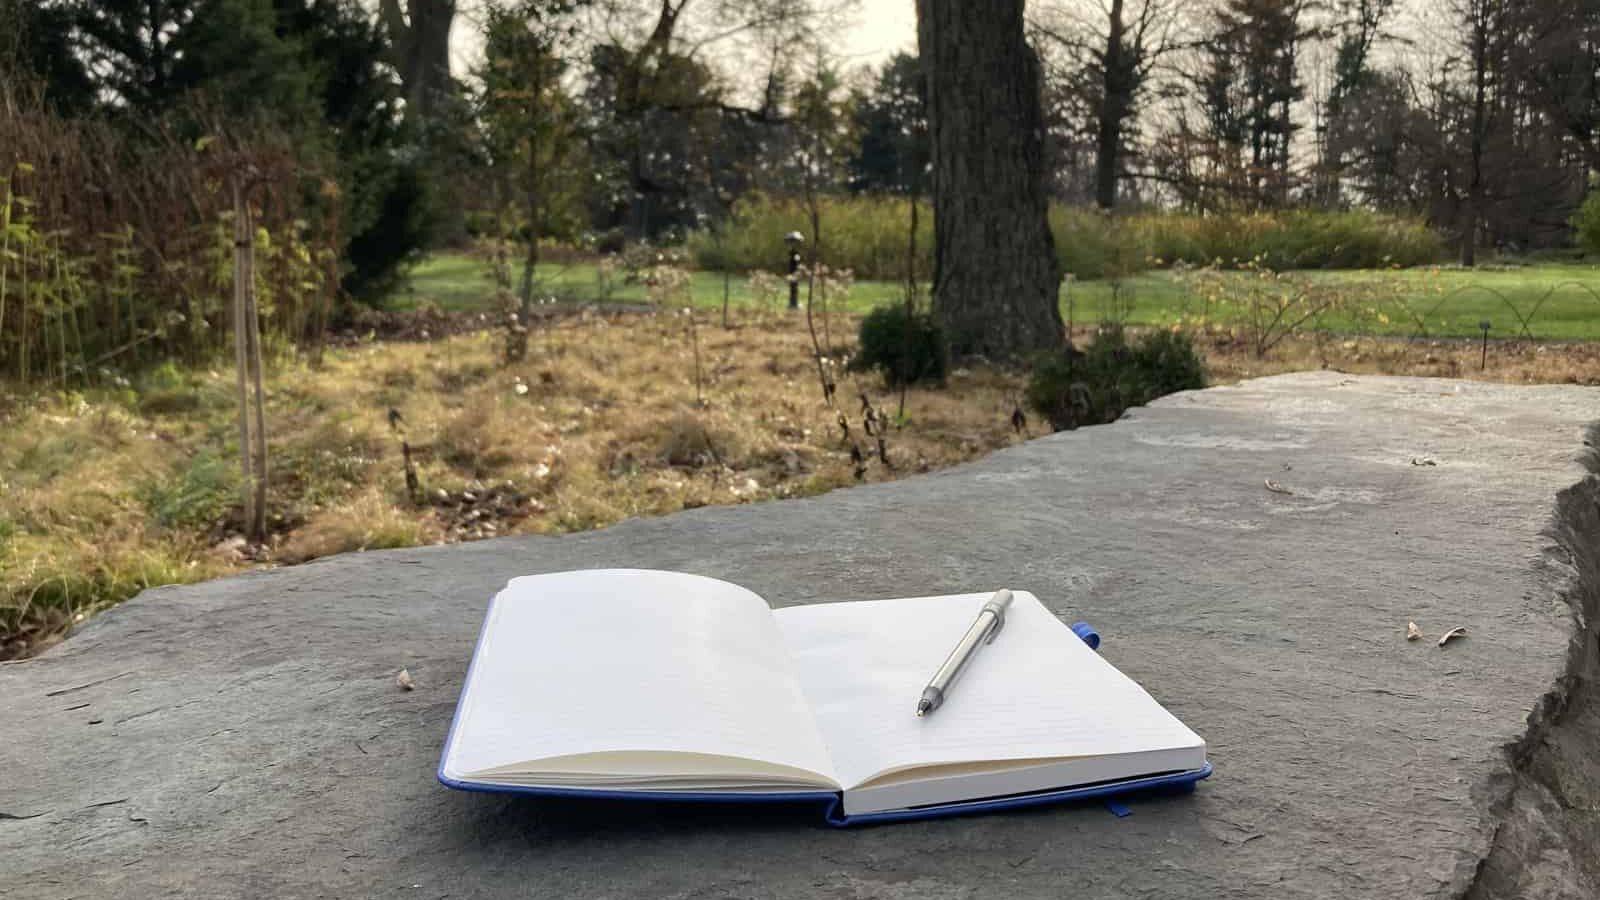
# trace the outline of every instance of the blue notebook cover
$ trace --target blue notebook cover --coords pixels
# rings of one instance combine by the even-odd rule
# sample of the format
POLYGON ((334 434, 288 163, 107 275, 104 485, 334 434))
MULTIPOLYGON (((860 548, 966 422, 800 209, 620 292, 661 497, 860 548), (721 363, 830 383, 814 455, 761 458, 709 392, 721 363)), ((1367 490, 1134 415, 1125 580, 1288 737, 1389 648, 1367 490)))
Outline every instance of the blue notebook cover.
MULTIPOLYGON (((737 793, 637 791, 507 785, 450 778, 444 771, 445 760, 442 755, 436 777, 443 786, 463 791, 543 797, 646 802, 680 802, 714 804, 798 804, 817 806, 825 823, 834 827, 889 823, 992 812, 1048 804, 1193 791, 1197 782, 1210 776, 1214 771, 1209 761, 1199 770, 1162 773, 1146 777, 1010 796, 985 798, 939 805, 847 815, 839 792, 817 791, 786 793, 737 793)), ((1088 624, 1080 621, 1070 627, 1091 649, 1098 649, 1102 637, 1088 624)), ((449 748, 460 718, 461 707, 459 703, 443 747, 449 748)), ((471 665, 464 684, 471 682, 471 665)))

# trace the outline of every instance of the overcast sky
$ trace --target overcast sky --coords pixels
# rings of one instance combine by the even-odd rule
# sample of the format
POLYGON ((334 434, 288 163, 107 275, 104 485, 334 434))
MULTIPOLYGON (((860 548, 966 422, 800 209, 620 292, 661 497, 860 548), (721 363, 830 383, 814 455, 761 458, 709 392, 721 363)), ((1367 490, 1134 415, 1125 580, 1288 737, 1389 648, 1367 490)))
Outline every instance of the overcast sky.
MULTIPOLYGON (((843 56, 848 68, 876 64, 898 50, 915 50, 915 0, 857 0, 859 5, 853 25, 841 33, 839 43, 833 49, 843 56)), ((1415 55, 1438 49, 1432 46, 1449 32, 1448 22, 1440 19, 1440 0, 1397 0, 1395 9, 1386 25, 1388 34, 1408 39, 1380 47, 1376 56, 1381 63, 1416 64, 1415 55)), ((453 66, 457 77, 465 77, 479 61, 481 42, 477 18, 472 13, 473 3, 465 2, 452 30, 453 66)), ((1304 62, 1325 66, 1331 60, 1322 60, 1317 54, 1331 52, 1326 48, 1313 48, 1304 62)), ((1070 5, 1076 0, 1054 0, 1060 4, 1070 5)))
MULTIPOLYGON (((860 6, 854 25, 843 34, 839 52, 845 56, 848 65, 875 64, 900 49, 915 49, 915 0, 858 0, 860 6)), ((464 77, 477 64, 481 46, 478 24, 469 4, 463 4, 463 10, 454 23, 452 32, 453 68, 457 77, 464 77)))
POLYGON ((915 0, 861 0, 861 9, 856 26, 845 36, 846 53, 862 62, 877 62, 898 50, 912 48, 915 42, 915 0))

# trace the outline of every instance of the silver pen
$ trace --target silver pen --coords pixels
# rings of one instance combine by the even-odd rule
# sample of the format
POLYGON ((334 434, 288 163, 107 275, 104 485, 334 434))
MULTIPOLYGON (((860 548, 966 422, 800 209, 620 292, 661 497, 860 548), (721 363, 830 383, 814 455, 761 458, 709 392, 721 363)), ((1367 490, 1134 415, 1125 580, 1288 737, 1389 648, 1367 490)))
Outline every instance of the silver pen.
POLYGON ((948 656, 923 690, 916 708, 916 716, 922 717, 940 707, 956 679, 982 645, 992 642, 1004 625, 1005 613, 1013 599, 1011 590, 1001 589, 984 603, 975 621, 948 656))

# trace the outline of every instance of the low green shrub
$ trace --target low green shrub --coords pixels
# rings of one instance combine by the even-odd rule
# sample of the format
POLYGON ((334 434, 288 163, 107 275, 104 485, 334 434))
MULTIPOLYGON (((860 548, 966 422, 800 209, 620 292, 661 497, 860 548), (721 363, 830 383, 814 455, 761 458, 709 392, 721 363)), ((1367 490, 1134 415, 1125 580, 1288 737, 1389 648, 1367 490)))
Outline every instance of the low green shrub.
POLYGON ((232 465, 213 452, 203 450, 193 458, 189 464, 175 479, 149 481, 139 489, 139 499, 156 522, 166 528, 206 528, 223 518, 230 511, 238 493, 238 473, 232 465))
POLYGON ((194 379, 180 370, 174 362, 168 360, 143 374, 137 381, 138 388, 136 405, 139 410, 150 415, 174 415, 198 410, 203 404, 194 379))
POLYGON ((909 311, 901 304, 876 308, 862 320, 859 333, 859 350, 849 363, 852 371, 879 371, 890 387, 926 382, 944 383, 949 367, 949 351, 943 329, 930 314, 909 311))
POLYGON ((1162 330, 1151 332, 1130 344, 1123 329, 1109 326, 1082 352, 1070 346, 1038 360, 1024 394, 1027 403, 1060 430, 1115 421, 1128 408, 1144 405, 1157 397, 1183 390, 1202 388, 1207 384, 1204 364, 1187 332, 1162 330))
POLYGON ((1575 231, 1575 239, 1577 244, 1589 253, 1600 253, 1600 184, 1591 189, 1581 206, 1571 219, 1571 223, 1575 231))

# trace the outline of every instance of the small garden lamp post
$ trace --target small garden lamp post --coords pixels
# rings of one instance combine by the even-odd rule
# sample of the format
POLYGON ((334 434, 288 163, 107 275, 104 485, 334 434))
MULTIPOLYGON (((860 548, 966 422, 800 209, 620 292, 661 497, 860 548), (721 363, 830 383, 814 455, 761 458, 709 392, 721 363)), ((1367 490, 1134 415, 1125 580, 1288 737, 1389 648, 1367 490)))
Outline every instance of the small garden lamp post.
POLYGON ((1488 334, 1492 326, 1490 320, 1482 320, 1477 324, 1482 333, 1482 347, 1480 363, 1480 371, 1484 370, 1486 366, 1487 350, 1487 340, 1488 334))
POLYGON ((801 258, 800 247, 804 242, 804 237, 799 231, 791 231, 785 235, 784 239, 789 248, 788 259, 789 310, 795 310, 799 309, 799 269, 801 258))

